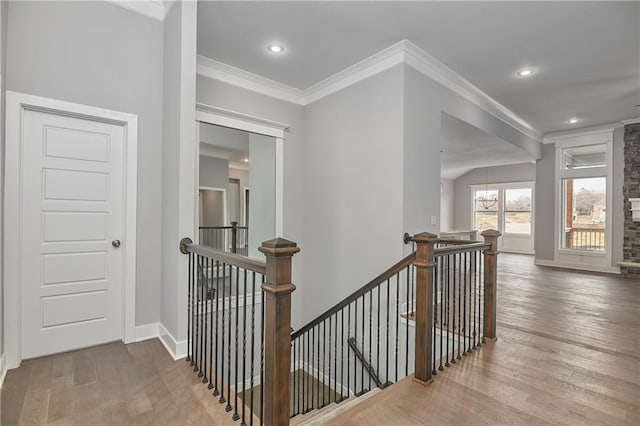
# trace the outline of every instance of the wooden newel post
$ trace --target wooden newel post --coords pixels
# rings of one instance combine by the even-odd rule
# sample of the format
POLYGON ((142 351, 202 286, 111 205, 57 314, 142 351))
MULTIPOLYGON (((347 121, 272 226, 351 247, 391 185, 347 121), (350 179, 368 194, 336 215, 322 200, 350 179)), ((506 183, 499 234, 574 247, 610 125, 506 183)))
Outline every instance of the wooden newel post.
POLYGON ((482 235, 486 244, 490 244, 491 248, 484 250, 484 313, 483 340, 486 339, 493 341, 497 340, 496 329, 497 288, 497 259, 498 253, 497 244, 498 238, 502 235, 498 230, 489 229, 482 232, 482 235))
POLYGON ((414 379, 422 383, 432 382, 432 365, 433 301, 433 282, 434 278, 433 269, 436 264, 434 260, 434 247, 438 238, 436 235, 424 232, 413 236, 412 240, 417 244, 415 265, 417 269, 416 281, 415 342, 415 372, 414 379))
POLYGON ((231 232, 231 252, 233 253, 237 253, 237 226, 238 222, 236 221, 232 221, 231 224, 232 227, 231 232))
POLYGON ((262 288, 265 294, 264 353, 264 404, 261 418, 266 426, 288 425, 290 413, 290 379, 291 357, 291 294, 295 289, 295 285, 291 282, 292 270, 292 256, 300 250, 296 243, 281 238, 277 238, 263 243, 259 250, 266 255, 266 276, 262 288))

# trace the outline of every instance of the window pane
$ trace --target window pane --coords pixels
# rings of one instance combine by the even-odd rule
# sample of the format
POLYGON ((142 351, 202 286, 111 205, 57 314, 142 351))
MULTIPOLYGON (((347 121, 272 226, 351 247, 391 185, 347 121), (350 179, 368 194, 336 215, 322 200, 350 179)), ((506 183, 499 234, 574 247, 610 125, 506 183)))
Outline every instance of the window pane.
POLYGON ((563 163, 565 169, 575 169, 597 167, 601 167, 606 165, 606 144, 601 144, 597 145, 592 145, 579 147, 567 148, 563 149, 563 163))
POLYGON ((564 209, 564 229, 562 241, 562 248, 593 251, 605 251, 606 219, 606 177, 594 178, 570 179, 563 180, 562 200, 564 209))
POLYGON ((476 190, 474 199, 475 201, 475 211, 486 211, 497 212, 499 207, 498 198, 498 190, 476 190))
POLYGON ((531 188, 523 188, 519 189, 505 189, 505 211, 531 211, 531 198, 532 192, 531 188))
POLYGON ((530 235, 531 233, 531 212, 517 211, 510 212, 505 212, 505 233, 525 234, 530 235))
POLYGON ((497 212, 485 211, 477 211, 475 215, 475 229, 482 231, 488 229, 493 229, 498 230, 498 217, 497 212))

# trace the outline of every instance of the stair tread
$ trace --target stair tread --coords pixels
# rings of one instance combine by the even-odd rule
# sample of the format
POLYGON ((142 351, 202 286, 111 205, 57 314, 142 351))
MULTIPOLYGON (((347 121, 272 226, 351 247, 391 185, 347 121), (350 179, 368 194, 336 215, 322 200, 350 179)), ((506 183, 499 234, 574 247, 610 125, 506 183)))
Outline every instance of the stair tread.
POLYGON ((306 414, 297 416, 291 419, 290 425, 319 425, 324 423, 332 418, 371 397, 381 391, 379 388, 375 388, 363 395, 358 397, 353 396, 340 403, 332 403, 320 409, 314 410, 306 414))

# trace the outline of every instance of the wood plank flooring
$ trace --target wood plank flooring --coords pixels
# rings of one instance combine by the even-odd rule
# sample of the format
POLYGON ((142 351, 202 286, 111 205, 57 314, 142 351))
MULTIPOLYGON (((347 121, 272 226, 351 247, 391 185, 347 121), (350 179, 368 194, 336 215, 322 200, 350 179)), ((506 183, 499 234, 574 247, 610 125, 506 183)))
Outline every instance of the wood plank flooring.
POLYGON ((221 405, 211 396, 211 392, 197 378, 193 371, 184 360, 173 361, 157 338, 148 341, 126 345, 119 342, 68 353, 26 361, 20 367, 8 373, 1 391, 1 426, 38 424, 61 425, 237 425, 221 405))
MULTIPOLYGON (((407 378, 332 420, 330 424, 357 425, 490 424, 602 424, 640 425, 640 282, 608 275, 589 274, 534 266, 530 256, 500 254, 499 260, 498 321, 498 341, 475 352, 453 367, 438 375, 430 386, 422 386, 407 378)), ((27 361, 19 368, 8 373, 1 394, 1 424, 6 426, 30 424, 75 425, 238 425, 202 384, 184 361, 173 361, 157 339, 128 345, 118 343, 27 361)))
POLYGON ((467 356, 462 362, 438 375, 432 384, 423 386, 407 378, 332 420, 329 424, 338 425, 509 424, 592 424, 640 425, 640 281, 608 275, 586 273, 534 266, 532 256, 500 254, 499 258, 498 317, 498 340, 467 356))

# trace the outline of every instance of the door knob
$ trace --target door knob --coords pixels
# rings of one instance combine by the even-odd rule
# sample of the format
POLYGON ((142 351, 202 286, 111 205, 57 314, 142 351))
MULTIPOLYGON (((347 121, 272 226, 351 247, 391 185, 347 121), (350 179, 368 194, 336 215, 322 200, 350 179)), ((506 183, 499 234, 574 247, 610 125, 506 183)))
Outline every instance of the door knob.
POLYGON ((112 241, 112 245, 115 249, 116 248, 120 247, 121 243, 119 239, 118 241, 117 239, 112 241))

